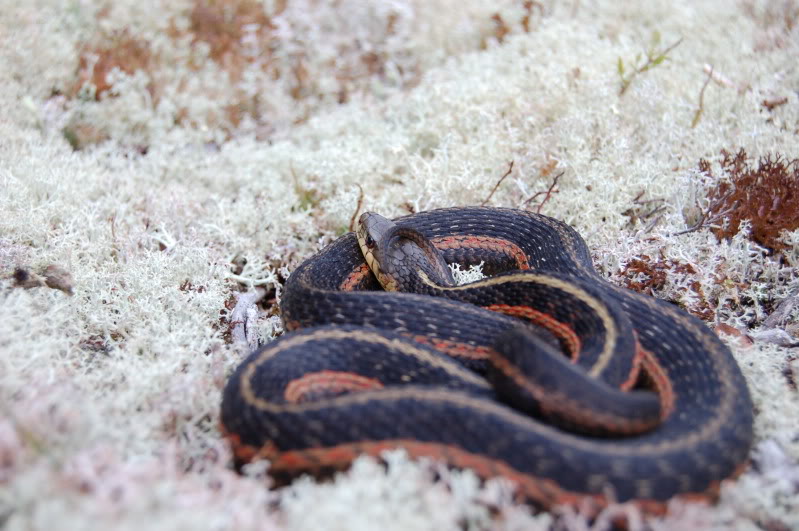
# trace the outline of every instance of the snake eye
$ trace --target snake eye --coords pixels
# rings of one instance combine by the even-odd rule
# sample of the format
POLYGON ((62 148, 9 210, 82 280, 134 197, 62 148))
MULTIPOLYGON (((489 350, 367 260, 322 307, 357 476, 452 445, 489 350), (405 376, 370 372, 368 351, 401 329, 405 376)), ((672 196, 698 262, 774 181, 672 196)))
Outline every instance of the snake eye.
POLYGON ((368 234, 366 234, 365 239, 365 243, 367 247, 371 249, 375 247, 376 243, 372 237, 368 234))

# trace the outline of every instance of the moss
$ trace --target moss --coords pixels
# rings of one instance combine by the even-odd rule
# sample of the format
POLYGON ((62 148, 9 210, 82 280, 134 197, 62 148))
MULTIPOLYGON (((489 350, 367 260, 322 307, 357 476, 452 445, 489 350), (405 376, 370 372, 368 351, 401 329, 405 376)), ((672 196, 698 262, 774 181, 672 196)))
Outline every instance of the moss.
MULTIPOLYGON (((743 220, 751 221, 750 240, 772 251, 785 250, 788 246, 782 239, 784 231, 792 231, 799 228, 799 159, 788 160, 782 155, 765 155, 754 164, 742 147, 736 154, 723 150, 720 164, 721 172, 716 183, 708 192, 709 219, 718 218, 724 222, 710 229, 719 240, 728 239, 738 233, 743 220)), ((711 164, 702 158, 699 163, 699 171, 713 177, 711 164)))
MULTIPOLYGON (((194 3, 189 15, 189 31, 193 37, 193 43, 202 42, 208 44, 210 58, 222 66, 235 81, 240 79, 246 65, 254 62, 255 58, 248 51, 245 37, 249 28, 256 28, 252 37, 265 44, 272 38, 271 34, 275 27, 260 1, 248 0, 201 0, 194 3)), ((276 2, 272 15, 279 15, 285 8, 285 1, 276 2)), ((174 30, 175 36, 179 38, 181 31, 174 30)), ((265 47, 264 52, 269 53, 265 47)))
MULTIPOLYGON (((84 45, 80 55, 77 80, 73 86, 72 95, 76 96, 87 84, 94 87, 93 95, 95 99, 99 100, 112 89, 112 83, 108 75, 116 68, 129 75, 139 70, 147 72, 152 72, 154 58, 149 43, 132 35, 125 30, 100 39, 97 43, 84 45)), ((148 89, 153 96, 154 87, 150 84, 148 89)))
POLYGON ((695 268, 690 264, 662 257, 654 259, 647 255, 641 255, 640 257, 629 260, 622 270, 621 275, 624 283, 629 289, 652 296, 658 295, 666 289, 668 276, 678 276, 687 280, 687 289, 691 291, 697 302, 689 306, 682 304, 681 306, 687 311, 704 320, 709 320, 715 317, 715 312, 707 298, 700 282, 695 279, 697 272, 695 268))

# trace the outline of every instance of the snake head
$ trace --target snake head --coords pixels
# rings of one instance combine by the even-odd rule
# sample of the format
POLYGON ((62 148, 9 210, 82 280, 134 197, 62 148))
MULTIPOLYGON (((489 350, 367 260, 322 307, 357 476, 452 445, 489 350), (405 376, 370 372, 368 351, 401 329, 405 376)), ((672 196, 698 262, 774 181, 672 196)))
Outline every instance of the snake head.
POLYGON ((442 285, 454 285, 454 280, 447 264, 440 252, 426 236, 417 230, 405 227, 375 213, 367 212, 360 217, 357 235, 360 248, 368 265, 386 291, 398 291, 416 293, 428 293, 431 283, 442 285))

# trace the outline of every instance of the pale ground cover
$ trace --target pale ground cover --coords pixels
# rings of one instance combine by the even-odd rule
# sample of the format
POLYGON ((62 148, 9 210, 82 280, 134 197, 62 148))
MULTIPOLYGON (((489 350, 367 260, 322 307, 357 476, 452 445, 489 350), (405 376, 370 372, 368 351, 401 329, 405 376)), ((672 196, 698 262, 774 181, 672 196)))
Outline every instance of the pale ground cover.
MULTIPOLYGON (((596 266, 614 282, 625 283, 624 265, 637 258, 687 266, 670 268, 656 295, 708 313, 710 326, 721 323, 755 336, 778 301, 796 292, 799 232, 784 234, 785 250, 771 257, 747 238, 748 224, 730 241, 719 242, 707 229, 675 235, 695 222, 709 180, 696 171, 701 157, 717 163, 722 149, 799 158, 799 5, 795 1, 555 2, 413 1, 180 1, 0 0, 0 526, 9 529, 545 529, 590 529, 579 510, 564 508, 538 515, 513 501, 510 486, 500 479, 481 484, 472 474, 409 461, 400 451, 386 456, 386 466, 364 459, 330 483, 304 478, 281 490, 268 491, 263 464, 253 464, 242 478, 229 469, 230 455, 217 430, 220 393, 227 376, 248 351, 230 332, 235 293, 261 288, 277 299, 285 276, 303 259, 347 229, 363 190, 362 208, 391 216, 438 207, 481 203, 513 161, 513 170, 492 195, 490 205, 519 207, 563 173, 542 212, 565 220, 582 233, 593 250, 596 266), (21 288, 14 275, 18 267, 38 276, 52 263, 70 272, 73 295, 49 287, 21 288), (633 70, 677 42, 663 61, 630 79, 633 70)), ((732 335, 727 338, 749 382, 757 412, 753 465, 739 480, 725 485, 718 506, 674 504, 666 518, 643 518, 627 506, 615 507, 592 527, 604 529, 613 513, 628 513, 632 527, 658 529, 799 529, 799 366, 796 350, 732 335)), ((279 319, 267 312, 249 312, 248 323, 263 341, 280 331, 279 319)))

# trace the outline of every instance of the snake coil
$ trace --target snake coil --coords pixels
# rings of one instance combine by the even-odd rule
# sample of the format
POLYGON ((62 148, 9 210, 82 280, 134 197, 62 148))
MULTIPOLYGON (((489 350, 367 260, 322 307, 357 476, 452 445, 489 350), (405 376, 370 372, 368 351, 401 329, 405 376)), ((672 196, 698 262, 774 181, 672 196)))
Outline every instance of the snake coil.
POLYGON ((292 332, 251 354, 232 375, 223 394, 222 427, 232 445, 237 466, 257 458, 269 458, 273 477, 292 477, 304 472, 321 474, 347 466, 358 454, 378 455, 388 448, 403 447, 413 456, 432 456, 455 466, 472 468, 483 477, 502 475, 514 481, 523 495, 545 506, 591 499, 600 507, 612 501, 634 500, 646 510, 661 512, 670 498, 710 499, 717 494, 720 481, 737 476, 744 466, 753 440, 752 404, 746 383, 729 350, 705 324, 671 304, 612 285, 595 273, 585 241, 569 226, 553 218, 511 209, 471 207, 434 210, 400 218, 372 233, 346 234, 300 265, 288 278, 281 303, 284 324, 292 332), (489 278, 463 286, 450 285, 436 258, 391 274, 369 269, 376 262, 410 256, 430 245, 446 263, 483 264, 489 278), (397 245, 385 255, 371 254, 383 229, 396 235, 397 245), (560 347, 571 357, 527 354, 531 341, 537 352, 560 347), (413 284, 417 294, 383 291, 381 284, 390 288, 413 284), (506 386, 515 386, 530 397, 516 401, 506 386), (519 319, 536 324, 544 332, 532 333, 519 319))

